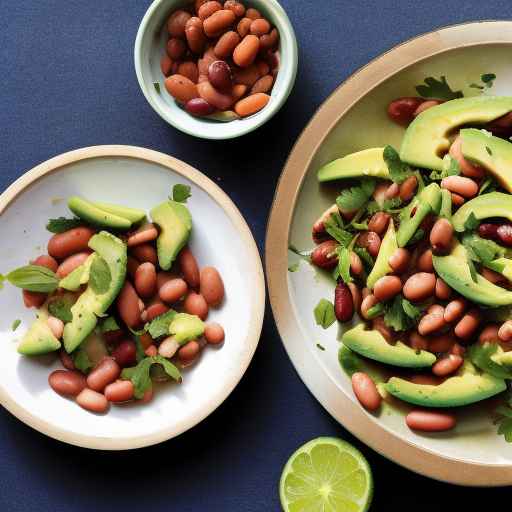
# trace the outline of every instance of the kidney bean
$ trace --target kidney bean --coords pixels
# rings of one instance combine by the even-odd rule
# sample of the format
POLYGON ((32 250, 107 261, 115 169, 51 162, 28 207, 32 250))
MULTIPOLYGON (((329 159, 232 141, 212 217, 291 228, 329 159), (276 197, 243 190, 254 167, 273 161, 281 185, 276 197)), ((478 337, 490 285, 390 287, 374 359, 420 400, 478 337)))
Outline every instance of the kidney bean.
POLYGON ((177 278, 178 276, 170 272, 161 271, 157 273, 157 288, 160 289, 165 283, 169 281, 177 278))
POLYGON ((464 158, 462 151, 462 140, 460 136, 457 136, 451 146, 449 151, 449 155, 455 160, 456 160, 463 175, 472 178, 480 178, 485 175, 485 171, 479 166, 473 164, 469 161, 464 158))
POLYGON ((456 299, 447 304, 445 309, 444 318, 447 323, 452 323, 459 320, 462 316, 466 308, 466 302, 462 299, 456 299))
POLYGON ((386 190, 384 198, 387 199, 391 199, 399 196, 400 190, 400 186, 396 183, 391 184, 386 190))
POLYGON ((355 396, 364 408, 369 411, 375 411, 380 407, 382 399, 373 380, 364 372, 357 372, 352 375, 351 382, 352 380, 352 386, 355 396))
POLYGON ((360 311, 361 304, 362 300, 361 292, 358 287, 355 283, 348 283, 348 287, 351 293, 354 310, 356 312, 360 311))
POLYGON ((274 78, 277 74, 277 70, 279 65, 279 59, 277 53, 272 51, 266 51, 261 54, 262 58, 264 58, 267 63, 272 71, 274 78))
POLYGON ((157 255, 156 249, 151 244, 147 243, 143 243, 135 246, 130 249, 131 254, 141 263, 149 262, 156 266, 158 260, 157 255))
POLYGON ((55 370, 49 375, 48 380, 50 387, 59 394, 65 396, 77 396, 86 386, 86 379, 82 373, 72 370, 55 370))
POLYGON ((418 272, 408 278, 403 287, 403 294, 409 301, 418 302, 426 299, 434 294, 436 282, 436 276, 432 273, 422 272, 418 272))
POLYGON ((137 260, 132 256, 128 255, 127 262, 127 272, 132 280, 136 277, 135 276, 137 269, 140 264, 138 260, 137 260))
POLYGON ((437 376, 441 377, 445 377, 454 373, 458 370, 463 363, 464 359, 459 355, 450 354, 449 356, 441 358, 434 364, 432 368, 432 372, 437 376))
POLYGON ((150 322, 155 318, 169 311, 168 307, 162 303, 155 303, 151 305, 146 309, 146 311, 147 321, 150 322))
POLYGON ((58 267, 59 265, 57 261, 52 257, 48 255, 41 255, 31 262, 32 265, 41 266, 49 269, 53 271, 53 272, 57 272, 58 267))
POLYGON ((350 270, 352 274, 356 276, 359 276, 363 273, 364 269, 363 264, 360 258, 357 253, 356 253, 352 251, 350 253, 350 270))
POLYGON ((269 22, 265 19, 263 18, 259 18, 252 21, 250 28, 250 33, 257 36, 262 36, 270 32, 271 27, 269 22))
POLYGON ((409 339, 409 343, 412 349, 417 350, 417 351, 424 350, 428 350, 429 348, 429 343, 427 339, 419 334, 419 333, 415 331, 410 334, 409 339))
POLYGON ((416 117, 423 112, 429 109, 442 103, 443 103, 443 101, 437 100, 426 100, 428 101, 423 101, 416 109, 413 114, 414 117, 416 117))
POLYGON ((64 329, 64 322, 58 318, 51 316, 50 315, 47 319, 47 323, 54 336, 58 339, 62 338, 63 333, 64 329))
POLYGON ((256 81, 251 90, 252 95, 259 93, 268 93, 272 88, 274 79, 272 75, 265 75, 256 81))
POLYGON ((230 66, 226 62, 221 60, 218 60, 209 65, 208 72, 208 78, 210 83, 218 90, 225 93, 229 93, 231 91, 233 84, 230 66))
POLYGON ((389 343, 393 342, 394 331, 386 325, 383 317, 381 316, 372 319, 372 329, 378 331, 385 339, 389 343))
POLYGON ((246 86, 242 84, 237 84, 233 86, 232 93, 231 93, 234 100, 235 101, 236 101, 245 95, 247 91, 247 86, 246 86))
POLYGON ((220 58, 224 59, 232 56, 234 50, 239 43, 240 43, 241 39, 238 33, 232 30, 223 34, 219 39, 216 44, 214 48, 215 55, 220 58))
POLYGON ((235 16, 240 18, 244 16, 246 11, 245 6, 241 3, 235 0, 229 0, 224 3, 224 9, 228 9, 233 11, 235 15, 235 16))
POLYGON ((414 375, 408 378, 409 381, 415 384, 424 385, 431 385, 436 386, 442 383, 442 379, 439 378, 433 375, 427 374, 417 374, 419 375, 414 375))
POLYGON ((136 351, 137 351, 135 342, 132 340, 122 340, 112 352, 112 356, 113 358, 121 368, 129 367, 136 364, 136 351))
POLYGON ((427 309, 427 314, 433 314, 444 315, 444 308, 442 305, 436 304, 431 304, 427 309))
POLYGON ((464 197, 463 197, 460 195, 452 192, 451 195, 452 205, 455 207, 459 207, 463 205, 465 201, 464 197))
POLYGON ((370 294, 363 298, 361 305, 361 314, 365 319, 369 319, 368 316, 368 311, 379 302, 378 301, 377 299, 373 294, 370 294))
POLYGON ((167 29, 171 37, 183 38, 185 33, 185 27, 187 22, 191 17, 190 13, 183 10, 177 10, 171 14, 167 22, 167 29))
POLYGON ((73 271, 80 266, 87 260, 91 253, 90 251, 86 252, 81 252, 68 257, 60 264, 56 272, 57 277, 61 279, 67 276, 73 271))
POLYGON ((124 322, 128 327, 135 328, 141 323, 141 312, 139 308, 139 298, 133 286, 127 281, 126 281, 117 299, 116 303, 118 312, 124 322))
POLYGON ((173 62, 166 53, 161 58, 160 64, 160 68, 163 75, 166 77, 170 75, 172 70, 173 62))
POLYGON ((75 399, 76 403, 86 410, 97 413, 101 413, 105 412, 108 408, 109 404, 107 400, 103 394, 97 392, 85 387, 75 399))
POLYGON ((243 38, 247 35, 248 35, 250 31, 250 27, 253 21, 249 18, 245 17, 240 20, 237 26, 237 31, 239 34, 241 38, 243 38))
POLYGON ((153 296, 156 292, 157 286, 157 277, 156 272, 155 265, 149 262, 145 262, 138 266, 135 276, 135 286, 138 296, 146 298, 153 296))
POLYGON ((165 85, 167 92, 178 101, 185 104, 190 100, 199 96, 198 88, 195 83, 186 77, 178 74, 175 74, 165 79, 165 85))
POLYGON ((324 211, 321 216, 317 219, 313 225, 312 230, 312 237, 316 244, 323 236, 328 236, 325 230, 325 223, 331 216, 333 214, 339 213, 339 210, 336 204, 334 204, 324 211))
POLYGON ((47 295, 46 293, 38 292, 32 292, 27 290, 23 290, 22 293, 24 304, 28 309, 33 307, 38 308, 46 301, 47 295))
POLYGON ((110 402, 118 403, 125 402, 132 400, 134 396, 134 388, 133 383, 129 380, 119 380, 106 386, 104 393, 106 399, 110 402))
POLYGON ((200 293, 205 299, 209 306, 218 306, 223 301, 225 292, 224 289, 224 284, 220 275, 216 268, 212 267, 204 267, 200 272, 200 293))
POLYGON ((440 299, 441 300, 449 300, 452 294, 452 290, 451 289, 441 278, 437 278, 436 282, 435 293, 436 298, 440 299))
MULTIPOLYGON (((180 75, 187 77, 191 81, 197 85, 199 75, 198 68, 196 63, 192 61, 184 61, 179 64, 177 72, 180 75)), ((194 100, 189 100, 192 101, 194 100)))
POLYGON ((236 68, 233 71, 234 82, 237 84, 242 84, 248 87, 252 87, 256 83, 260 77, 259 67, 255 64, 253 64, 244 69, 236 68))
POLYGON ((399 277, 395 276, 383 276, 377 280, 374 286, 373 293, 379 302, 383 302, 388 300, 397 295, 401 291, 402 287, 402 283, 399 277))
POLYGON ((508 224, 504 224, 500 226, 499 226, 497 230, 497 234, 499 238, 500 242, 507 246, 512 246, 512 225, 508 224))
POLYGON ((446 189, 453 193, 459 194, 461 196, 465 198, 471 198, 475 196, 478 192, 478 185, 471 179, 466 177, 460 176, 450 176, 445 178, 441 182, 441 187, 446 189))
POLYGON ((251 65, 254 61, 257 55, 260 48, 259 38, 254 35, 250 34, 245 36, 235 49, 233 53, 233 59, 236 64, 241 67, 245 68, 251 65))
POLYGON ((184 278, 188 285, 192 288, 198 288, 200 280, 200 274, 198 265, 196 259, 191 251, 187 246, 180 251, 178 258, 178 261, 184 278))
POLYGON ((222 111, 228 110, 231 106, 233 102, 233 97, 229 94, 225 94, 217 91, 209 81, 203 81, 205 82, 200 82, 197 86, 199 94, 201 97, 214 107, 222 111))
POLYGON ((190 364, 199 356, 201 349, 200 345, 196 340, 192 340, 178 350, 178 359, 181 363, 186 365, 190 364))
POLYGON ((390 219, 390 215, 384 212, 376 212, 372 217, 368 223, 368 230, 376 233, 380 236, 386 231, 390 219))
POLYGON ((270 34, 265 34, 260 37, 260 48, 263 50, 271 50, 276 48, 279 41, 279 31, 275 28, 270 31, 270 34))
MULTIPOLYGON (((478 338, 478 342, 481 344, 497 342, 499 338, 499 326, 495 324, 490 324, 485 326, 481 332, 478 338)), ((512 336, 512 331, 511 334, 512 336)))
POLYGON ((205 35, 203 27, 203 22, 200 18, 196 17, 192 17, 186 22, 185 32, 185 36, 189 47, 192 52, 196 54, 200 54, 203 50, 207 41, 206 35, 205 35))
POLYGON ((342 322, 346 322, 350 320, 353 316, 354 312, 354 307, 352 295, 349 288, 346 284, 342 282, 338 282, 335 290, 334 305, 335 315, 338 321, 342 322))
POLYGON ((489 223, 481 223, 478 228, 478 234, 483 238, 490 239, 498 241, 499 240, 498 229, 501 225, 489 223))
POLYGON ((455 343, 451 349, 449 354, 462 357, 464 357, 466 350, 463 346, 458 343, 455 343))
POLYGON ((393 253, 388 259, 388 263, 391 268, 395 273, 400 274, 406 271, 408 267, 410 260, 410 254, 407 249, 403 248, 397 248, 393 253))
POLYGON ((222 9, 213 13, 213 14, 203 21, 203 27, 205 34, 209 37, 215 37, 219 36, 235 23, 236 17, 232 10, 222 9))
POLYGON ((190 292, 186 297, 184 303, 184 311, 190 314, 199 316, 203 320, 205 320, 208 314, 209 309, 208 304, 205 299, 202 295, 194 292, 190 292))
POLYGON ((186 103, 185 108, 190 114, 201 117, 209 115, 215 112, 216 109, 205 100, 202 98, 194 98, 186 103))
POLYGON ((132 247, 155 240, 158 236, 158 231, 156 227, 153 223, 146 223, 141 226, 135 231, 129 234, 127 240, 127 246, 132 247))
POLYGON ((435 223, 430 233, 430 243, 431 243, 433 252, 437 254, 445 254, 449 252, 451 247, 453 236, 454 229, 451 223, 447 219, 443 218, 439 218, 435 223))
POLYGON ((222 10, 222 5, 217 1, 207 1, 199 8, 197 13, 200 19, 203 21, 216 12, 222 10))
POLYGON ((206 341, 210 344, 217 345, 223 342, 225 338, 224 328, 218 323, 210 323, 205 326, 205 330, 204 334, 206 341))
POLYGON ((320 268, 326 269, 330 269, 334 268, 337 264, 338 260, 338 256, 336 252, 337 242, 333 240, 327 240, 316 247, 313 251, 310 257, 312 264, 320 268))
POLYGON ((415 410, 406 415, 406 423, 409 429, 427 432, 439 432, 453 429, 456 425, 456 419, 454 415, 444 412, 440 412, 429 410, 415 410))
POLYGON ((390 102, 387 109, 387 113, 390 119, 401 126, 406 126, 412 122, 414 118, 414 113, 419 106, 424 100, 418 97, 402 97, 390 102))
POLYGON ((512 321, 508 320, 507 321, 503 323, 500 327, 498 331, 498 337, 501 341, 505 342, 509 342, 512 341, 512 321))
POLYGON ((507 279, 502 275, 490 269, 483 267, 481 270, 481 275, 486 279, 492 283, 495 284, 503 283, 507 281, 507 279))
POLYGON ((252 20, 254 20, 260 18, 261 18, 261 14, 257 9, 253 8, 249 8, 246 12, 246 17, 252 20))
POLYGON ((467 340, 472 336, 478 327, 480 323, 481 319, 480 313, 478 309, 472 309, 468 311, 456 325, 454 329, 454 332, 456 336, 462 339, 467 340))
POLYGON ((364 299, 370 295, 371 295, 371 292, 369 288, 365 287, 362 290, 362 298, 364 299))
POLYGON ((418 184, 416 176, 409 176, 400 186, 399 196, 402 201, 407 202, 411 200, 415 193, 418 184))
POLYGON ((241 117, 247 117, 256 113, 263 109, 267 105, 270 100, 270 96, 266 94, 262 93, 256 93, 238 101, 235 105, 234 109, 237 114, 241 117))
POLYGON ((185 43, 182 39, 175 38, 171 38, 167 43, 166 48, 168 55, 172 61, 176 61, 182 58, 185 53, 186 53, 187 47, 185 43))
POLYGON ((48 251, 49 255, 57 259, 63 259, 77 253, 88 249, 88 243, 90 239, 95 233, 93 229, 86 227, 78 227, 65 232, 53 235, 48 242, 48 251))
POLYGON ((87 377, 87 384, 90 389, 100 392, 104 389, 106 385, 116 380, 119 376, 121 372, 121 368, 115 360, 109 357, 104 357, 96 367, 91 372, 87 377))
POLYGON ((449 332, 444 334, 437 335, 429 337, 429 351, 435 353, 442 353, 450 351, 453 346, 456 342, 453 336, 449 332))
POLYGON ((188 290, 187 284, 184 280, 180 278, 176 278, 169 281, 162 285, 159 290, 159 296, 161 300, 165 302, 170 304, 175 303, 182 299, 186 294, 188 290))
POLYGON ((426 272, 430 273, 434 271, 433 262, 433 257, 431 249, 426 249, 419 257, 417 263, 417 269, 422 272, 426 272))
POLYGON ((69 354, 63 349, 62 348, 59 352, 59 357, 61 362, 64 367, 65 368, 69 370, 76 370, 73 360, 69 354))
POLYGON ((419 334, 424 336, 438 331, 442 329, 446 324, 442 314, 428 314, 422 317, 418 325, 418 330, 419 334))
POLYGON ((258 69, 260 77, 264 77, 270 73, 270 68, 268 64, 264 61, 260 60, 256 60, 255 64, 258 69))
POLYGON ((361 233, 358 237, 356 242, 358 246, 366 248, 372 257, 376 258, 380 250, 381 240, 378 234, 374 232, 370 231, 366 231, 361 233))

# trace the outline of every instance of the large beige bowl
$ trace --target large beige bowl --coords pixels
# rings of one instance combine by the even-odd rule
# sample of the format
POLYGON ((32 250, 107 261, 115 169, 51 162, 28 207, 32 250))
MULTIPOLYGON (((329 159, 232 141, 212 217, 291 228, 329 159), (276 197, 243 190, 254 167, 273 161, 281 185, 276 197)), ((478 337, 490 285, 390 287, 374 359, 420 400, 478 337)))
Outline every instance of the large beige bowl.
POLYGON ((446 76, 453 88, 475 93, 469 86, 473 82, 479 83, 482 73, 495 73, 497 78, 490 92, 499 95, 512 95, 512 22, 482 22, 449 27, 411 40, 381 56, 359 71, 338 88, 319 110, 307 127, 293 149, 280 180, 269 222, 266 246, 266 261, 270 299, 278 328, 289 356, 306 385, 329 413, 356 436, 383 455, 412 470, 437 479, 465 485, 495 486, 512 484, 512 444, 505 443, 490 420, 491 404, 480 404, 460 411, 456 431, 440 435, 423 435, 410 431, 405 425, 404 412, 386 406, 379 416, 368 414, 357 404, 352 392, 349 378, 341 371, 337 359, 339 345, 337 327, 333 326, 325 331, 315 325, 312 311, 320 298, 333 296, 333 284, 319 277, 309 265, 302 263, 296 272, 289 272, 287 267, 297 259, 288 249, 288 243, 302 249, 311 247, 310 232, 314 219, 333 202, 332 189, 317 184, 316 171, 320 166, 335 158, 360 149, 388 144, 399 147, 404 130, 387 119, 385 108, 394 97, 417 95, 414 86, 422 83, 427 76, 446 76), (317 349, 317 342, 325 347, 325 351, 317 349))

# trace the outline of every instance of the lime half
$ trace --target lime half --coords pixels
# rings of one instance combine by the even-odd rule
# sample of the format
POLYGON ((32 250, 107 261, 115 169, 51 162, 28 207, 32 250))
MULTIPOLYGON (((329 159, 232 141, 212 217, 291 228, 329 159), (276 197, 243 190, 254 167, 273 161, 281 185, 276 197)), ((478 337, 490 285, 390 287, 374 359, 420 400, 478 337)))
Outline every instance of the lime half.
POLYGON ((302 446, 291 456, 283 470, 280 482, 280 499, 284 512, 366 512, 370 506, 373 494, 373 480, 370 466, 362 454, 356 449, 345 441, 336 438, 326 437, 320 437, 309 442, 302 446))

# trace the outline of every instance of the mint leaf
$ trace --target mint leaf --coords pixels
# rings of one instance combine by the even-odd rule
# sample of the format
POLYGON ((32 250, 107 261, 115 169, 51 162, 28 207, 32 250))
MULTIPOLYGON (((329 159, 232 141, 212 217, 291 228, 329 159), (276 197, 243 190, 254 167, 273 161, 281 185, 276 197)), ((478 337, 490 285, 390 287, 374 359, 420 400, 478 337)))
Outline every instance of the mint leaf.
POLYGON ((404 298, 402 300, 402 307, 405 314, 410 318, 414 320, 416 320, 421 316, 422 310, 416 306, 411 303, 411 302, 404 298))
POLYGON ((414 174, 410 167, 405 163, 401 161, 398 153, 391 145, 386 145, 383 152, 383 157, 388 168, 390 175, 391 180, 396 183, 399 184, 403 183, 406 179, 414 174))
POLYGON ((467 231, 472 231, 478 228, 478 227, 480 223, 478 219, 476 217, 473 212, 470 212, 470 213, 466 220, 464 224, 464 230, 467 231))
POLYGON ((497 343, 486 343, 482 345, 478 343, 476 343, 469 348, 469 352, 468 354, 470 359, 473 364, 482 370, 498 378, 508 379, 512 379, 512 370, 507 369, 493 361, 491 358, 498 350, 499 346, 497 343))
POLYGON ((176 184, 173 188, 172 194, 172 198, 175 202, 186 203, 189 197, 191 197, 191 187, 186 185, 180 184, 176 184))
POLYGON ((89 285, 93 291, 97 294, 102 294, 107 292, 110 286, 112 278, 110 270, 105 260, 98 255, 94 259, 91 265, 89 277, 89 285))
POLYGON ((384 307, 383 303, 378 303, 367 310, 367 318, 370 319, 376 318, 384 313, 384 307))
POLYGON ((17 319, 13 321, 11 328, 14 333, 21 323, 21 320, 19 319, 17 319))
POLYGON ((338 247, 338 257, 337 274, 340 276, 344 283, 349 283, 353 281, 350 275, 350 263, 351 265, 350 251, 345 247, 338 247))
POLYGON ((371 179, 364 179, 360 181, 360 185, 344 189, 337 198, 336 203, 340 209, 350 211, 355 211, 361 208, 366 204, 373 193, 375 188, 375 180, 371 179))
POLYGON ((423 98, 443 100, 450 100, 463 97, 462 91, 453 91, 448 84, 445 76, 441 76, 439 80, 433 77, 427 77, 424 81, 426 85, 419 85, 415 87, 419 95, 423 98))
POLYGON ((74 305, 74 300, 71 296, 63 295, 51 300, 48 305, 48 310, 51 315, 59 319, 65 323, 69 323, 73 320, 73 316, 70 308, 74 305))
POLYGON ((59 280, 54 272, 48 268, 37 265, 28 265, 11 271, 6 277, 11 284, 19 288, 34 292, 51 293, 57 289, 59 280))
POLYGON ((101 324, 100 328, 102 333, 117 331, 121 329, 116 320, 113 316, 109 316, 102 321, 101 324))
POLYGON ((365 270, 368 274, 372 269, 374 265, 374 260, 366 248, 355 246, 353 250, 361 259, 365 268, 365 270))
POLYGON ((458 162, 454 159, 450 157, 450 164, 448 168, 449 169, 433 170, 428 177, 432 180, 441 180, 447 177, 452 176, 460 175, 461 171, 458 162))
POLYGON ((169 336, 169 327, 177 314, 175 310, 170 310, 155 318, 150 322, 145 325, 145 329, 150 335, 154 339, 164 336, 169 336))
POLYGON ((480 187, 478 194, 479 195, 481 195, 485 193, 489 193, 494 191, 497 190, 498 186, 496 182, 492 177, 488 176, 484 181, 480 187))
POLYGON ((46 228, 49 232, 57 234, 85 225, 81 219, 77 218, 73 218, 57 217, 59 218, 49 219, 46 228))
POLYGON ((93 364, 90 360, 88 356, 87 352, 84 348, 80 348, 71 354, 75 367, 79 370, 84 373, 88 373, 93 366, 93 364))
POLYGON ((334 306, 331 302, 326 299, 321 299, 315 308, 314 313, 316 324, 320 326, 325 329, 329 327, 334 323, 336 319, 334 310, 334 306))
POLYGON ((396 295, 390 304, 386 304, 385 307, 384 321, 386 325, 392 328, 396 331, 404 331, 414 326, 415 322, 410 316, 408 316, 404 310, 403 303, 404 298, 400 295, 396 295))
POLYGON ((324 223, 325 228, 328 234, 334 238, 339 244, 345 247, 349 245, 354 235, 345 229, 343 221, 339 213, 333 213, 324 223))

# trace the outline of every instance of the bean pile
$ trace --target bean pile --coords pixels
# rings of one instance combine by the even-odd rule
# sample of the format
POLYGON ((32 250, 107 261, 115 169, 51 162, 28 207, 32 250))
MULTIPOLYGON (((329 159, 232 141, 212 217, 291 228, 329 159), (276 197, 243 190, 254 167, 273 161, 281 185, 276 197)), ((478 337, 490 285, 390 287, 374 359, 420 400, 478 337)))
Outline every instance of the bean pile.
POLYGON ((165 85, 167 92, 193 116, 207 116, 216 112, 235 111, 230 119, 253 115, 265 107, 270 100, 270 94, 278 71, 279 61, 276 52, 279 40, 279 34, 257 9, 245 7, 241 2, 229 0, 222 5, 219 1, 198 0, 188 9, 181 9, 172 13, 167 21, 168 39, 166 53, 161 60, 161 71, 166 78, 165 85))

